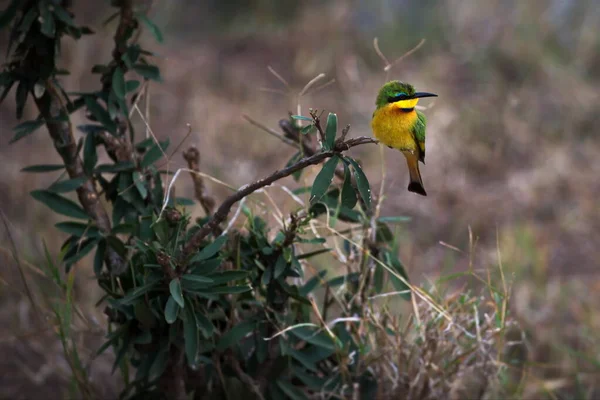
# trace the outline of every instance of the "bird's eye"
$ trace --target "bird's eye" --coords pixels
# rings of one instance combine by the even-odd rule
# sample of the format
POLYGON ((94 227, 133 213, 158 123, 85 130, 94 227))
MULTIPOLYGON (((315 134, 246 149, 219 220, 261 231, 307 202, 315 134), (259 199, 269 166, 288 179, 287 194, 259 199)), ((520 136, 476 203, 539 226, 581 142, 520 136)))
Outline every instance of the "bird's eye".
POLYGON ((388 102, 392 103, 395 102, 407 99, 410 97, 405 93, 403 92, 395 92, 394 95, 388 98, 388 102))

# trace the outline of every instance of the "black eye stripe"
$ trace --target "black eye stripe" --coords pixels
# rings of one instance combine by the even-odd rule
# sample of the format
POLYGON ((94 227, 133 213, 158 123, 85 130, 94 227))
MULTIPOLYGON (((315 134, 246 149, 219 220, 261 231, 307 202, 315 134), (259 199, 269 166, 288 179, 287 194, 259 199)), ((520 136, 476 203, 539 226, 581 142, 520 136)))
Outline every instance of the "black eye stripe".
POLYGON ((403 94, 401 95, 388 97, 388 102, 391 103, 403 100, 409 99, 410 97, 410 96, 403 94))

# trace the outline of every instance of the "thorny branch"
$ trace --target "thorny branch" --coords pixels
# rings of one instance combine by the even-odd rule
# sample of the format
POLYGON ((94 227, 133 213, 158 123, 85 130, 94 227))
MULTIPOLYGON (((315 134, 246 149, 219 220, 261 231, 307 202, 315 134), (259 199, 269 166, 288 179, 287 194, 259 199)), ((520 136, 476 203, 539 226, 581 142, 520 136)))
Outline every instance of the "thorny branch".
MULTIPOLYGON (((276 171, 272 174, 253 183, 242 187, 236 192, 225 200, 206 224, 194 234, 186 244, 182 252, 180 259, 180 269, 184 265, 188 258, 197 250, 204 239, 207 236, 226 219, 233 205, 245 197, 260 189, 309 166, 318 164, 331 157, 356 146, 369 143, 379 143, 376 139, 368 137, 359 137, 350 139, 344 142, 338 141, 332 150, 325 151, 303 158, 294 164, 281 170, 276 171)), ((183 272, 183 268, 179 272, 183 272)))

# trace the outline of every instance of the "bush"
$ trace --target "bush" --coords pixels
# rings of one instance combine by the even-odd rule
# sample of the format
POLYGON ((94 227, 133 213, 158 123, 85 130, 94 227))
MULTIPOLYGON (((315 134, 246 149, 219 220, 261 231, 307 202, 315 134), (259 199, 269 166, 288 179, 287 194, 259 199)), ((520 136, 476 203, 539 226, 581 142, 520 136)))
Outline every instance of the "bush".
POLYGON ((183 153, 195 186, 196 199, 208 216, 193 220, 185 209, 196 202, 174 196, 172 188, 177 178, 156 165, 169 149, 169 140, 160 142, 154 137, 138 139, 130 117, 150 80, 161 81, 159 69, 152 62, 152 53, 136 42, 137 33, 143 26, 162 41, 160 30, 142 13, 135 12, 131 0, 113 1, 118 21, 112 58, 107 64, 93 66, 92 72, 101 76, 98 91, 69 94, 62 88, 56 63, 63 35, 77 39, 93 31, 76 23, 67 1, 14 0, 0 17, 1 27, 11 24, 11 57, 0 77, 3 99, 15 85, 17 117, 21 119, 26 101, 31 98, 39 111, 39 117, 16 126, 13 143, 45 126, 64 164, 28 166, 26 172, 64 171, 64 178, 31 195, 56 213, 69 218, 55 227, 69 235, 60 252, 66 278, 49 255, 46 271, 61 290, 67 302, 54 307, 55 321, 81 397, 96 397, 70 334, 74 264, 93 254, 93 270, 104 295, 101 300, 108 318, 108 338, 97 354, 112 348, 116 356, 113 371, 119 369, 125 383, 121 398, 235 398, 248 393, 262 399, 321 397, 363 398, 384 397, 432 398, 483 394, 497 383, 500 369, 493 361, 498 352, 497 333, 505 329, 507 296, 497 293, 487 319, 473 318, 473 310, 487 307, 479 298, 463 295, 454 303, 411 285, 397 255, 398 243, 392 229, 403 217, 380 217, 367 178, 358 161, 345 154, 348 149, 377 141, 368 137, 348 138, 349 126, 338 130, 338 116, 311 110, 309 116, 294 115, 280 121, 280 140, 298 151, 283 169, 237 190, 218 205, 206 190, 200 168, 200 151, 192 147, 183 153), (249 196, 288 176, 297 179, 305 168, 324 163, 312 186, 289 192, 299 205, 281 221, 283 228, 275 232, 264 218, 244 202, 249 196), (414 303, 416 316, 402 325, 383 299, 393 295, 414 303), (76 141, 70 116, 79 110, 85 110, 89 123, 77 127, 84 139, 76 141), (227 221, 234 206, 248 221, 242 229, 233 229, 227 221), (327 270, 316 270, 309 261, 318 256, 328 264, 327 270), (98 165, 98 150, 103 148, 113 162, 98 165), (328 271, 347 271, 331 278, 328 271), (302 193, 311 193, 308 202, 301 200, 302 193), (77 202, 66 196, 74 191, 77 202))

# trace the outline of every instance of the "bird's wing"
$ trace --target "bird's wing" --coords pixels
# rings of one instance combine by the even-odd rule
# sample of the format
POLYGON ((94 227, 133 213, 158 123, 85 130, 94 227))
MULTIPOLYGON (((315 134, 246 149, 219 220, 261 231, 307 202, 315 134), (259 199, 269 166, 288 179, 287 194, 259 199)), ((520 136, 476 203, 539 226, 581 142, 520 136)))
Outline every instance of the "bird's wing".
POLYGON ((423 163, 425 162, 425 155, 426 119, 424 114, 416 109, 417 115, 417 121, 413 128, 413 134, 419 146, 420 152, 419 156, 419 160, 423 163))

